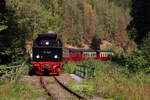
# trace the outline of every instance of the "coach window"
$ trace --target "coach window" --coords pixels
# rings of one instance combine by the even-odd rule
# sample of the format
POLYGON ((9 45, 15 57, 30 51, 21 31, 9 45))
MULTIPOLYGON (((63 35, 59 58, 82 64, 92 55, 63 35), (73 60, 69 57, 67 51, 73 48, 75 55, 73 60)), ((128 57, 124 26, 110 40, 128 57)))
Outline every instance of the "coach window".
POLYGON ((94 54, 92 54, 92 57, 94 57, 94 54))
POLYGON ((87 53, 87 57, 91 56, 90 55, 90 53, 87 53))
POLYGON ((105 52, 103 57, 106 57, 106 53, 105 52))

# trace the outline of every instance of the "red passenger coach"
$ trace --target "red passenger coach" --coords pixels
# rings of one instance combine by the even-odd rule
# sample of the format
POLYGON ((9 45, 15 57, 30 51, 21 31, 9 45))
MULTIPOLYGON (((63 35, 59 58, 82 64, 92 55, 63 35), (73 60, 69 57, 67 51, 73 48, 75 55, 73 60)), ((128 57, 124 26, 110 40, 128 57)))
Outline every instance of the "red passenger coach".
POLYGON ((113 54, 113 52, 109 51, 94 50, 89 50, 77 49, 67 48, 66 50, 65 48, 63 55, 64 53, 63 59, 65 62, 68 61, 82 61, 91 59, 105 61, 110 60, 110 58, 113 54))

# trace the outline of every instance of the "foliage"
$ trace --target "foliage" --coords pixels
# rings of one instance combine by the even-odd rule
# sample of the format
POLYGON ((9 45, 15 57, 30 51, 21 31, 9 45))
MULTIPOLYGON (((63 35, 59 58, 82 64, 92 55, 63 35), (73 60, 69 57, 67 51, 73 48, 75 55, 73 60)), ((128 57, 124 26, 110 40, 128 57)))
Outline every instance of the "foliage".
POLYGON ((91 48, 95 50, 100 50, 100 47, 101 41, 102 40, 98 39, 95 35, 91 41, 91 48))
POLYGON ((44 7, 48 13, 48 15, 44 14, 44 15, 49 17, 49 22, 45 22, 48 23, 49 23, 49 27, 48 28, 59 34, 63 33, 64 24, 63 26, 64 22, 64 20, 63 16, 64 12, 63 3, 64 5, 63 1, 64 2, 63 0, 38 0, 40 1, 42 6, 44 6, 44 7))
MULTIPOLYGON (((123 41, 117 42, 119 46, 125 46, 127 38, 126 30, 125 30, 130 18, 127 10, 124 11, 122 6, 118 6, 116 1, 109 2, 108 0, 85 0, 87 1, 79 0, 75 0, 77 1, 71 0, 34 0, 4 0, 0 4, 1 6, 0 11, 1 9, 0 18, 0 46, 2 47, 0 50, 0 56, 5 56, 5 58, 1 59, 1 61, 8 57, 7 62, 12 62, 16 61, 22 57, 25 52, 24 46, 26 40, 32 40, 37 34, 46 32, 51 29, 57 33, 64 33, 59 35, 63 37, 64 43, 76 45, 81 47, 83 43, 84 44, 90 44, 93 37, 96 37, 98 42, 103 39, 111 41, 118 41, 121 37, 123 41)), ((124 2, 123 0, 119 2, 124 2)))
MULTIPOLYGON (((145 57, 146 55, 146 60, 149 61, 150 61, 150 32, 147 37, 145 39, 140 47, 140 48, 144 54, 145 57)), ((149 66, 150 64, 150 63, 148 64, 149 66)))
POLYGON ((122 41, 118 42, 115 43, 117 43, 121 46, 125 45, 127 38, 126 30, 125 30, 128 23, 130 19, 128 12, 129 11, 122 12, 121 8, 117 7, 115 3, 104 0, 98 1, 100 0, 86 0, 88 1, 79 0, 75 1, 71 0, 69 1, 65 1, 65 8, 64 17, 65 21, 64 26, 64 36, 66 41, 69 41, 70 44, 81 45, 82 43, 86 43, 86 44, 90 43, 93 37, 97 37, 100 40, 106 39, 107 40, 114 41, 112 40, 116 41, 120 40, 122 37, 122 41), (76 41, 78 40, 82 41, 80 42, 73 43, 73 41, 76 41))
POLYGON ((2 56, 1 60, 2 62, 1 61, 0 63, 3 63, 3 59, 8 61, 4 61, 5 62, 9 63, 11 61, 15 61, 18 56, 23 56, 24 52, 23 46, 24 44, 24 38, 23 40, 24 35, 18 27, 17 21, 15 17, 15 12, 8 3, 8 1, 6 1, 6 5, 4 5, 2 15, 3 16, 5 21, 5 26, 6 24, 7 28, 1 31, 0 32, 1 36, 0 37, 0 47, 1 45, 0 52, 0 56, 2 56))
POLYGON ((40 4, 37 3, 41 3, 37 0, 35 0, 33 4, 33 1, 28 2, 24 1, 14 0, 9 0, 9 2, 7 2, 9 7, 15 11, 15 18, 17 18, 17 23, 22 32, 24 32, 24 33, 26 37, 26 39, 32 39, 33 35, 38 33, 45 32, 45 30, 48 30, 50 22, 50 13, 46 10, 43 9, 45 8, 42 8, 40 4))
POLYGON ((110 2, 114 2, 115 3, 120 7, 124 8, 125 9, 129 9, 131 6, 131 1, 129 0, 118 0, 120 1, 116 0, 107 0, 110 2))
POLYGON ((71 73, 73 73, 75 71, 76 65, 74 62, 66 62, 68 63, 64 64, 63 68, 64 72, 71 73))
POLYGON ((139 47, 130 52, 125 55, 123 56, 125 56, 124 60, 125 66, 128 66, 130 70, 136 72, 140 71, 144 71, 145 73, 149 73, 150 71, 150 62, 149 64, 150 58, 150 34, 148 34, 146 38, 145 36, 145 38, 141 44, 142 45, 137 46, 139 47))
POLYGON ((33 86, 21 83, 20 81, 19 83, 15 84, 17 83, 7 83, 3 85, 0 85, 0 99, 3 100, 10 100, 11 97, 11 100, 34 100, 41 96, 44 96, 46 93, 43 89, 35 87, 36 86, 33 86))
POLYGON ((130 70, 135 72, 136 71, 143 70, 146 66, 148 63, 148 61, 147 61, 145 56, 144 56, 142 51, 138 49, 134 49, 131 53, 130 51, 126 56, 125 54, 125 64, 128 68, 129 67, 130 70))
POLYGON ((80 82, 82 83, 76 82, 71 82, 64 84, 71 89, 78 92, 83 93, 87 96, 91 96, 90 97, 94 96, 93 92, 94 94, 94 88, 92 84, 94 83, 90 82, 80 82))
POLYGON ((116 55, 119 51, 115 45, 113 44, 111 45, 107 45, 101 50, 111 51, 115 53, 116 55))
POLYGON ((1 31, 7 28, 6 21, 7 23, 6 17, 5 19, 6 16, 4 14, 5 4, 5 0, 1 0, 0 5, 0 31, 1 31))
MULTIPOLYGON (((96 70, 96 77, 91 79, 92 78, 88 78, 84 80, 86 81, 79 83, 68 83, 68 87, 69 86, 73 89, 79 92, 79 89, 84 90, 85 85, 82 84, 87 83, 88 83, 88 86, 90 89, 87 88, 87 93, 89 93, 93 96, 98 96, 114 100, 147 100, 149 97, 150 92, 146 92, 147 87, 149 87, 150 77, 150 75, 149 74, 145 74, 142 70, 136 73, 129 72, 131 71, 125 66, 121 66, 117 64, 110 61, 105 62, 99 61, 86 61, 84 62, 80 62, 83 64, 90 67, 91 66, 95 66, 96 70)), ((81 91, 80 92, 84 93, 85 92, 81 91)))
MULTIPOLYGON (((0 31, 0 46, 1 46, 0 50, 0 54, 1 58, 0 59, 0 63, 5 62, 3 63, 18 62, 22 62, 20 61, 24 58, 25 50, 24 45, 25 47, 25 41, 28 40, 32 40, 37 34, 46 32, 51 29, 52 30, 59 33, 63 25, 61 24, 63 20, 61 18, 62 10, 60 5, 57 4, 61 2, 55 2, 53 1, 49 3, 51 4, 46 6, 51 6, 55 7, 51 9, 47 9, 42 1, 38 0, 27 1, 25 0, 2 0, 4 1, 0 3, 1 6, 0 11, 0 26, 2 31, 0 31), (58 11, 53 11, 58 7, 59 7, 58 11)), ((59 1, 61 0, 56 0, 59 1)), ((50 0, 46 0, 48 1, 50 0)))

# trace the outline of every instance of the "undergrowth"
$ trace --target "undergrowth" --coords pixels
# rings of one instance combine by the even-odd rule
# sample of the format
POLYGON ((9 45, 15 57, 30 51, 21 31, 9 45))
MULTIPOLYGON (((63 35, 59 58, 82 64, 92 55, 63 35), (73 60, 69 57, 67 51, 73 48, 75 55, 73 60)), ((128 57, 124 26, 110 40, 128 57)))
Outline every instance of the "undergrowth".
MULTIPOLYGON (((90 67, 91 65, 92 67, 94 66, 96 70, 95 71, 96 76, 92 78, 90 77, 87 78, 84 82, 78 83, 68 83, 67 85, 71 88, 79 92, 85 93, 86 95, 91 96, 99 96, 103 97, 107 99, 118 100, 149 100, 150 96, 150 74, 147 74, 141 71, 134 73, 130 72, 128 68, 124 66, 121 66, 117 64, 110 61, 103 62, 101 61, 83 61, 85 62, 73 63, 67 63, 71 66, 73 64, 74 66, 78 64, 82 64, 90 67)), ((74 67, 73 69, 75 69, 74 67)))
POLYGON ((44 90, 30 85, 24 84, 20 82, 14 83, 16 82, 11 82, 6 84, 0 85, 1 90, 0 88, 0 100, 35 100, 39 97, 45 95, 46 93, 44 90))
POLYGON ((0 79, 0 100, 35 100, 39 97, 44 96, 47 94, 45 90, 41 88, 27 84, 24 83, 20 81, 20 79, 23 75, 27 75, 29 70, 29 69, 28 65, 25 65, 23 66, 17 70, 17 74, 16 75, 12 75, 11 77, 3 79, 0 79))

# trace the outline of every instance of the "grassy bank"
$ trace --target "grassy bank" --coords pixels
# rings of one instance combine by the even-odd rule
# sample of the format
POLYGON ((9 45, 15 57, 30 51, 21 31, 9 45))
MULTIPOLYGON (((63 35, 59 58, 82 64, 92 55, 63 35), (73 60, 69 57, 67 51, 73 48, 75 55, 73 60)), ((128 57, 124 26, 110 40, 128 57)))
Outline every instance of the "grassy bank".
MULTIPOLYGON (((81 65, 82 64, 89 66, 95 66, 96 70, 96 77, 92 78, 90 77, 86 79, 86 81, 79 83, 68 83, 67 85, 71 88, 79 92, 81 92, 86 94, 89 96, 102 96, 102 97, 114 100, 149 100, 150 96, 150 74, 146 74, 143 72, 131 73, 127 68, 123 66, 119 66, 118 64, 113 63, 109 61, 108 62, 92 61, 86 61, 84 62, 80 62, 81 65)), ((66 72, 74 72, 71 70, 73 70, 76 64, 80 64, 78 63, 71 63, 71 62, 65 65, 68 67, 68 66, 72 67, 66 72), (70 66, 72 66, 73 64, 73 67, 70 66)))
POLYGON ((46 93, 43 89, 33 86, 19 82, 15 83, 16 82, 11 82, 1 85, 0 86, 0 100, 35 100, 39 97, 46 95, 46 93))
POLYGON ((29 70, 29 66, 27 65, 25 65, 23 66, 17 70, 17 74, 16 75, 12 75, 12 76, 8 78, 0 79, 0 100, 37 100, 39 97, 42 98, 47 95, 47 93, 43 88, 39 87, 38 87, 24 83, 20 81, 20 79, 23 75, 27 75, 29 70))

